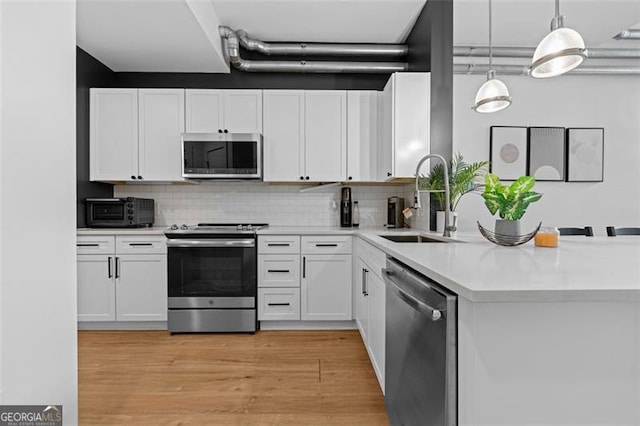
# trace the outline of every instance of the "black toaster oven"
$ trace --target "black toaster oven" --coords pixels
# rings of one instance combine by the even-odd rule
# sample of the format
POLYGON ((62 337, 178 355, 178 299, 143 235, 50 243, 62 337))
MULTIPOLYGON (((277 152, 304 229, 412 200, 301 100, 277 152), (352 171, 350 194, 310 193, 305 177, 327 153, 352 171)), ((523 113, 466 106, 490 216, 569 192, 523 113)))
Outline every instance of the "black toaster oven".
POLYGON ((87 226, 98 228, 135 227, 139 227, 152 226, 154 222, 154 199, 128 197, 126 198, 86 198, 86 218, 87 226))

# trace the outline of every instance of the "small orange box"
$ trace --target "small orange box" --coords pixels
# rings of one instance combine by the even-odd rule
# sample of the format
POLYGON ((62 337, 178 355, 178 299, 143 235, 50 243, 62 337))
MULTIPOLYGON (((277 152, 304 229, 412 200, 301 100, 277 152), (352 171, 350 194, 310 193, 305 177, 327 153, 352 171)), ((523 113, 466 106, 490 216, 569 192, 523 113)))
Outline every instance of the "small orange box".
POLYGON ((559 231, 555 228, 542 228, 535 234, 535 246, 542 247, 557 247, 559 239, 559 231))

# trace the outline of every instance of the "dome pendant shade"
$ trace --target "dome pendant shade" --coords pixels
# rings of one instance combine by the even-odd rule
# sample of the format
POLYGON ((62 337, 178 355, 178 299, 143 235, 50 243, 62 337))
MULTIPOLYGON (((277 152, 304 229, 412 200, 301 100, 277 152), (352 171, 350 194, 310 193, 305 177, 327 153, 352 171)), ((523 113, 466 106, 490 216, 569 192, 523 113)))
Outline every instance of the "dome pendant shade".
POLYGON ((473 108, 477 113, 493 113, 505 109, 511 105, 511 97, 507 87, 502 81, 495 78, 495 71, 490 70, 487 75, 487 79, 478 90, 473 108))
POLYGON ((581 64, 586 57, 586 51, 585 44, 580 34, 573 29, 562 27, 562 17, 556 17, 551 26, 555 27, 539 44, 534 54, 530 68, 530 75, 536 78, 547 78, 563 74, 575 68, 581 64))

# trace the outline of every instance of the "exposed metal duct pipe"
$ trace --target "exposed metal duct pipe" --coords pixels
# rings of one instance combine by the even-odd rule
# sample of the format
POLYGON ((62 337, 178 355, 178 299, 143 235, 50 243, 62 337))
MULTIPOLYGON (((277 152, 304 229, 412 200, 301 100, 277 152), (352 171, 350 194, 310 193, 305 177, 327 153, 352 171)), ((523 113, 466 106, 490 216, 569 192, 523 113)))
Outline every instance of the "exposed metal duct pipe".
POLYGON ((240 45, 239 40, 235 32, 228 27, 222 26, 218 28, 221 36, 226 43, 228 53, 231 64, 237 69, 249 72, 282 72, 337 73, 390 73, 408 70, 408 64, 397 62, 345 62, 323 61, 265 61, 245 60, 240 55, 240 45))
POLYGON ((248 50, 257 51, 265 55, 286 55, 309 56, 318 55, 341 56, 372 56, 384 58, 402 57, 408 55, 408 48, 406 45, 384 44, 363 44, 329 43, 272 43, 250 38, 245 30, 240 29, 235 32, 242 47, 248 50))
MULTIPOLYGON (((569 75, 636 75, 640 74, 640 66, 582 66, 571 71, 569 75)), ((502 75, 529 75, 529 67, 520 65, 499 65, 493 64, 492 68, 498 73, 502 75)), ((469 64, 454 64, 454 74, 486 74, 489 69, 487 65, 469 64)))
MULTIPOLYGON (((587 57, 591 59, 640 59, 640 49, 623 48, 587 48, 587 57)), ((492 54, 494 57, 527 58, 532 58, 536 47, 498 47, 492 46, 492 54)), ((488 57, 489 51, 488 47, 484 46, 454 46, 454 56, 463 57, 488 57)))

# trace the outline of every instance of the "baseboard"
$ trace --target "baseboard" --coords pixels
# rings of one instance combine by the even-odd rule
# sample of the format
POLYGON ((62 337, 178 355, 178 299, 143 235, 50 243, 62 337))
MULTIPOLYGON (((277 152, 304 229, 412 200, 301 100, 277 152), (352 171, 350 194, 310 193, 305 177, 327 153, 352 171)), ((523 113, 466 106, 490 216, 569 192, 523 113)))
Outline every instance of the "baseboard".
POLYGON ((78 330, 138 330, 136 331, 145 330, 168 330, 167 321, 128 321, 124 322, 78 322, 78 330))
POLYGON ((346 321, 260 321, 260 329, 263 330, 334 330, 357 329, 355 321, 351 320, 346 321))

